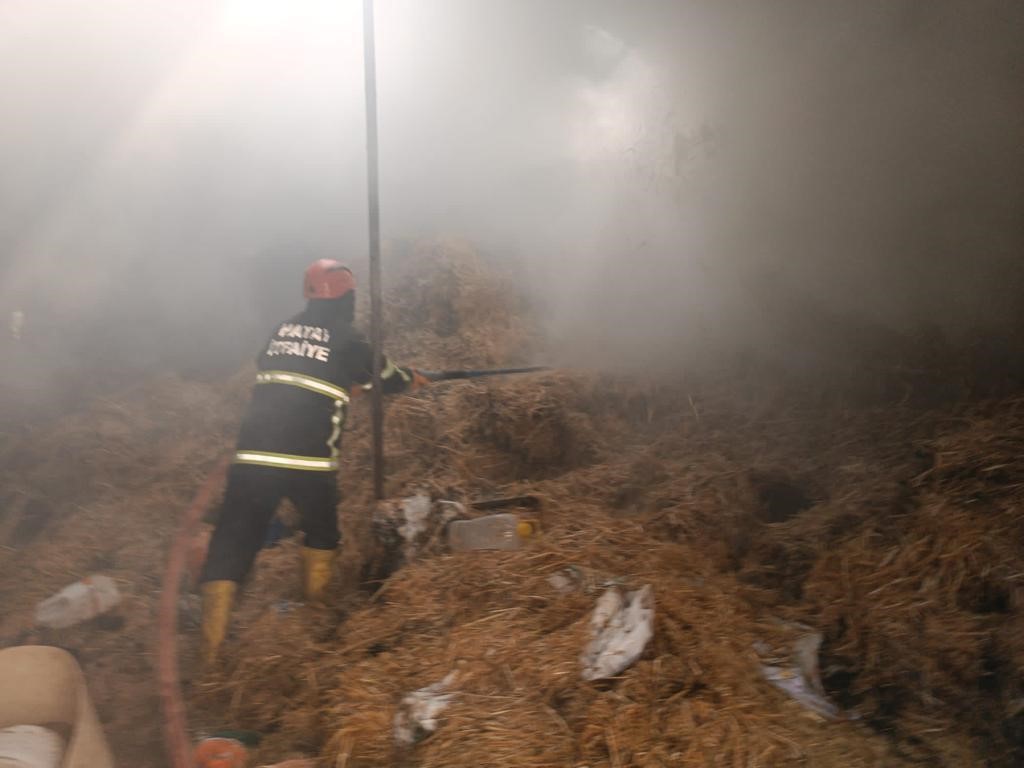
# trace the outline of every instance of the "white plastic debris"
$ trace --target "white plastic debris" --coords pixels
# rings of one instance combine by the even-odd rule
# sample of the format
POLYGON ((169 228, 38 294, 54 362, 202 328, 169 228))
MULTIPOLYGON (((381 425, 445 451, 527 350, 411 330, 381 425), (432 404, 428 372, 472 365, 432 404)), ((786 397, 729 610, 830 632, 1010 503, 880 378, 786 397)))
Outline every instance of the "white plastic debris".
POLYGON ((653 634, 654 604, 651 586, 646 584, 642 589, 624 594, 617 588, 608 589, 598 600, 591 618, 592 639, 581 657, 584 680, 597 680, 615 676, 633 664, 640 657, 653 634))
POLYGON ((97 616, 116 606, 121 601, 121 596, 114 580, 107 576, 92 575, 66 587, 56 594, 37 605, 35 616, 36 623, 41 626, 58 629, 69 627, 97 616))
POLYGON ((406 695, 403 699, 394 718, 394 735, 396 742, 402 745, 412 745, 436 731, 439 725, 439 716, 449 705, 454 695, 446 692, 456 679, 457 674, 454 670, 441 681, 406 695))
POLYGON ((552 588, 557 592, 561 594, 568 594, 582 588, 585 589, 584 579, 584 575, 578 567, 570 565, 548 576, 547 581, 552 588))
POLYGON ((375 578, 385 578, 403 565, 413 561, 426 550, 439 546, 449 521, 466 514, 465 506, 457 502, 445 500, 434 501, 424 492, 401 499, 386 500, 376 506, 373 513, 372 528, 377 547, 374 563, 375 578))
POLYGON ((762 673, 767 680, 806 708, 827 719, 837 719, 841 717, 841 710, 827 698, 820 678, 818 654, 823 639, 821 632, 809 631, 802 635, 792 644, 792 661, 788 666, 766 665, 762 666, 762 673))
POLYGON ((430 497, 425 494, 419 494, 403 499, 401 506, 402 516, 402 522, 399 528, 399 533, 408 545, 414 546, 419 536, 426 531, 432 510, 432 503, 430 497))

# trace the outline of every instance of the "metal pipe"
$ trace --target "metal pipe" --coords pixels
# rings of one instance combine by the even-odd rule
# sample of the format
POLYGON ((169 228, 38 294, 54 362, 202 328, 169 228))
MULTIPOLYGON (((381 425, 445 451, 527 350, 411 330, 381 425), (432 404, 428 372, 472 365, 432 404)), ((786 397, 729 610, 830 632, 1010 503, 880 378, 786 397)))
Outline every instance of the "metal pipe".
POLYGON ((381 283, 377 122, 374 13, 373 0, 363 0, 364 47, 364 61, 367 145, 367 171, 371 318, 371 344, 373 349, 372 388, 373 479, 375 497, 381 500, 384 496, 383 407, 381 379, 383 360, 383 343, 381 283))

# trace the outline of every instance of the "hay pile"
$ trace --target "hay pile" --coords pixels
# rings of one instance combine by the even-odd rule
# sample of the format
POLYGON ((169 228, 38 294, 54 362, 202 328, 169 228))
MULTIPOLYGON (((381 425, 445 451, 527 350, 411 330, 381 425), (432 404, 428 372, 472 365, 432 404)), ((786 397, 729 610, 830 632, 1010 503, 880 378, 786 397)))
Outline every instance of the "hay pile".
POLYGON ((119 764, 156 768, 164 764, 154 667, 157 607, 166 548, 182 512, 206 472, 229 447, 246 387, 241 378, 212 385, 167 375, 113 397, 98 398, 78 412, 59 413, 55 419, 4 433, 0 448, 0 646, 39 643, 62 646, 76 655, 86 674, 91 693, 119 764), (34 605, 70 583, 95 572, 113 576, 123 597, 116 614, 61 631, 35 630, 32 625, 34 605))
MULTIPOLYGON (((890 519, 867 520, 815 564, 806 584, 806 598, 819 608, 819 621, 828 628, 829 660, 839 676, 850 678, 844 692, 872 720, 909 738, 920 732, 947 734, 967 726, 995 764, 1019 764, 1024 755, 1024 723, 1019 715, 1024 707, 1024 575, 1024 513, 1022 509, 1024 428, 1020 399, 961 416, 959 428, 928 443, 933 466, 910 480, 914 498, 890 519)), ((930 758, 936 745, 925 742, 917 749, 930 758)))
MULTIPOLYGON (((384 300, 388 310, 384 328, 390 354, 400 359, 415 359, 421 367, 434 366, 448 368, 503 366, 523 364, 535 359, 538 344, 537 329, 530 321, 530 307, 512 269, 483 256, 467 242, 452 238, 415 242, 391 255, 384 300)), ((361 318, 368 328, 369 301, 364 298, 358 307, 361 318)))
MULTIPOLYGON (((208 713, 224 705, 224 689, 233 691, 226 720, 268 730, 267 754, 316 745, 340 765, 741 765, 907 765, 923 760, 935 765, 1014 765, 1021 742, 1012 729, 1020 694, 1019 605, 997 600, 998 615, 978 616, 962 590, 983 595, 1012 587, 1023 554, 1001 526, 947 500, 946 517, 936 522, 931 483, 963 473, 940 459, 933 470, 921 470, 930 447, 940 458, 973 437, 946 432, 949 426, 903 413, 903 429, 879 428, 877 412, 850 417, 797 414, 785 424, 767 424, 708 395, 656 428, 641 419, 630 430, 629 411, 607 412, 577 394, 596 383, 552 375, 528 396, 525 382, 491 386, 486 401, 476 389, 432 393, 394 406, 393 422, 429 407, 468 433, 504 393, 504 407, 524 418, 558 386, 566 393, 565 412, 591 425, 611 425, 595 456, 559 473, 536 465, 537 479, 498 485, 508 470, 488 463, 494 475, 471 474, 457 440, 435 435, 442 450, 427 454, 416 440, 400 470, 409 490, 428 477, 427 489, 464 499, 475 492, 532 490, 544 498, 541 542, 521 553, 437 556, 409 565, 391 578, 366 606, 351 598, 332 614, 283 614, 252 604, 225 676, 201 687, 195 702, 208 713), (654 585, 657 606, 656 637, 642 661, 613 683, 582 683, 578 659, 594 601, 607 581, 654 585), (782 650, 792 644, 794 629, 777 619, 800 621, 824 632, 826 685, 835 699, 861 716, 858 722, 824 724, 761 680, 759 644, 782 650), (397 751, 391 740, 392 719, 402 695, 440 680, 458 669, 457 695, 439 732, 409 753, 397 751), (571 566, 583 576, 576 591, 562 595, 546 578, 571 566), (965 550, 960 560, 918 540, 922 533, 965 550), (765 446, 774 443, 789 452, 765 465, 765 446), (787 511, 786 488, 807 490, 787 511), (1000 665, 996 678, 984 669, 992 652, 1000 665), (800 466, 794 442, 812 448, 800 466), (886 601, 887 590, 912 599, 886 601), (284 697, 276 683, 289 680, 284 697)), ((349 515, 347 532, 358 539, 369 534, 349 515)), ((658 408, 669 398, 665 392, 645 396, 658 408)), ((280 589, 271 579, 256 588, 280 589)), ((366 538, 355 550, 371 551, 366 538)))
MULTIPOLYGON (((924 410, 907 404, 853 408, 842 398, 794 396, 793 391, 735 377, 655 383, 581 372, 562 372, 520 379, 444 385, 390 401, 387 421, 388 494, 396 498, 419 491, 462 501, 529 491, 541 498, 540 538, 521 552, 447 555, 437 548, 381 581, 365 581, 375 569, 367 413, 356 410, 343 452, 345 550, 329 608, 299 606, 297 540, 263 552, 239 606, 223 669, 203 676, 194 665, 195 629, 183 626, 184 671, 193 726, 247 728, 264 734, 259 759, 316 754, 329 766, 794 766, 1009 766, 1024 763, 1024 630, 1021 601, 1024 403, 1013 399, 924 410), (613 681, 583 683, 579 663, 595 601, 609 584, 654 587, 655 635, 640 661, 613 681), (854 719, 826 723, 763 680, 762 664, 784 662, 802 631, 797 622, 822 633, 821 665, 826 690, 854 719), (395 747, 392 722, 402 696, 454 673, 453 698, 437 732, 412 748, 395 747), (571 590, 556 589, 548 577, 573 573, 571 590)), ((122 635, 79 627, 62 639, 96 660, 89 679, 114 681, 98 702, 122 762, 158 766, 150 688, 143 693, 156 597, 156 569, 177 511, 231 436, 249 373, 219 387, 173 382, 117 400, 122 415, 104 427, 111 408, 97 403, 70 438, 55 428, 7 442, 5 459, 28 493, 40 493, 59 475, 85 500, 48 533, 0 564, 0 594, 22 620, 33 602, 87 569, 96 550, 116 556, 114 570, 131 594, 122 635), (82 454, 84 464, 35 469, 18 455, 48 456, 61 445, 82 454), (135 687, 112 666, 110 658, 137 660, 135 687), (36 583, 30 595, 13 587, 26 570, 36 583), (105 434, 103 459, 92 458, 96 433, 105 434), (136 475, 136 455, 148 456, 147 470, 136 475)), ((396 360, 430 368, 537 362, 544 348, 513 283, 463 244, 431 243, 417 246, 394 273, 389 352, 396 360)))
MULTIPOLYGON (((1011 400, 987 406, 1005 423, 976 423, 966 431, 949 408, 927 412, 896 405, 862 410, 807 403, 778 392, 710 381, 657 385, 583 373, 559 373, 522 380, 449 385, 391 403, 388 416, 389 496, 420 492, 459 500, 529 491, 543 498, 542 539, 522 553, 434 554, 399 570, 368 599, 357 589, 365 560, 374 550, 369 523, 369 447, 364 420, 355 418, 344 465, 346 557, 333 610, 266 608, 276 599, 295 596, 295 551, 269 552, 240 620, 238 637, 223 674, 197 682, 192 703, 217 725, 239 724, 266 732, 263 754, 271 758, 293 751, 319 752, 329 765, 910 765, 1014 765, 1021 759, 1019 606, 1012 587, 1024 560, 1013 503, 1020 474, 1013 441, 1024 437, 1024 423, 1004 421, 1018 406, 1011 400), (590 612, 605 583, 653 584, 656 603, 656 637, 639 663, 611 683, 583 683, 579 664, 590 612), (858 719, 825 724, 762 680, 765 646, 784 656, 797 634, 797 620, 823 633, 822 665, 828 693, 858 719), (403 695, 441 680, 455 669, 454 698, 438 732, 410 750, 393 745, 393 719, 403 695), (575 590, 563 595, 546 578, 569 568, 583 577, 575 590), (1001 512, 974 509, 978 479, 988 484, 986 498, 1002 493, 1001 512), (977 607, 994 594, 996 611, 977 607), (267 576, 283 562, 282 581, 267 576)), ((463 311, 458 332, 423 329, 418 311, 396 315, 392 333, 415 338, 413 363, 440 368, 454 338, 468 364, 504 362, 472 344, 474 338, 500 339, 509 309, 489 287, 476 313, 463 311)))

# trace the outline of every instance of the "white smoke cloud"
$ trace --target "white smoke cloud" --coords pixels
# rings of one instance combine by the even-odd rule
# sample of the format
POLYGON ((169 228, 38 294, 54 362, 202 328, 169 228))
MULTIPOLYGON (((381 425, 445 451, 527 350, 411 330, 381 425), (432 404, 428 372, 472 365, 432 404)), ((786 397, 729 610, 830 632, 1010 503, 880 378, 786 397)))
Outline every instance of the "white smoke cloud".
MULTIPOLYGON (((638 366, 684 361, 698 348, 777 343, 780 307, 812 305, 884 325, 1007 326, 1020 316, 1024 111, 1018 76, 1024 65, 1024 9, 1012 0, 704 2, 542 2, 538 0, 377 0, 382 212, 386 239, 452 233, 476 239, 495 254, 521 259, 567 358, 599 356, 638 366)), ((296 306, 297 273, 310 257, 333 254, 359 264, 366 252, 361 3, 356 0, 202 0, 52 4, 10 0, 3 7, 0 164, 0 310, 25 309, 26 328, 119 328, 127 356, 141 345, 125 328, 133 328, 158 364, 165 344, 189 350, 197 333, 216 349, 233 350, 261 337, 269 315, 296 306)))

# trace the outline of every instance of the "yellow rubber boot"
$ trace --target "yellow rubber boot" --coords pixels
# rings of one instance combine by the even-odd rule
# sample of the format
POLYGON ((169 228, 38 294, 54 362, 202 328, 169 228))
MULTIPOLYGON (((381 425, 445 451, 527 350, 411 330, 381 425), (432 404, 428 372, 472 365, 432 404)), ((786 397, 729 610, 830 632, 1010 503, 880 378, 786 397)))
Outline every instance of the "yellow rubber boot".
POLYGON ((336 550, 328 550, 303 547, 302 552, 304 568, 304 577, 303 582, 305 599, 310 602, 321 603, 333 572, 333 565, 336 555, 336 550))
POLYGON ((202 588, 201 655, 204 666, 211 666, 216 662, 220 647, 226 636, 229 624, 234 597, 238 587, 236 582, 228 580, 216 580, 203 583, 202 588))

